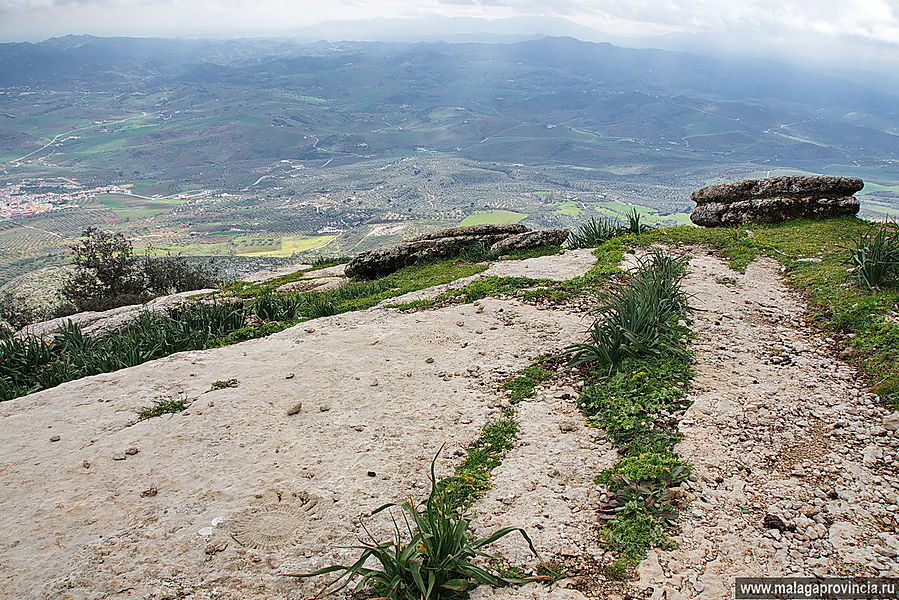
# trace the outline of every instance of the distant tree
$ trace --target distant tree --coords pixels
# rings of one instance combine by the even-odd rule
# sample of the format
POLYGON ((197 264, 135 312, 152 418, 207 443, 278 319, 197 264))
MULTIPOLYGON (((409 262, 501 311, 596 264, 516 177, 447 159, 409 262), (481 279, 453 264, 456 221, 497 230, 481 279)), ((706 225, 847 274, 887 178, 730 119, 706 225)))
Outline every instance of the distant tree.
POLYGON ((83 232, 81 241, 71 247, 73 253, 76 270, 63 289, 63 293, 80 310, 103 310, 114 305, 122 305, 143 300, 143 286, 131 242, 121 233, 113 234, 91 227, 83 232))
POLYGON ((79 311, 92 310, 106 310, 120 306, 145 302, 153 297, 214 286, 217 282, 216 278, 210 270, 198 265, 191 265, 179 257, 152 258, 148 254, 142 257, 136 257, 131 242, 121 233, 112 234, 92 227, 83 232, 81 241, 71 247, 76 268, 63 287, 63 294, 79 311))

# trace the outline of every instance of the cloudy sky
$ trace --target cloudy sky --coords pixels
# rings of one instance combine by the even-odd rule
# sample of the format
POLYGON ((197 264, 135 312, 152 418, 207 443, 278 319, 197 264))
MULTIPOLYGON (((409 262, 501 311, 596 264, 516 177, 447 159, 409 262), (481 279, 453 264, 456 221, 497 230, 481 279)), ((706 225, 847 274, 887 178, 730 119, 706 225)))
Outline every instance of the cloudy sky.
POLYGON ((326 20, 345 19, 402 18, 436 16, 463 16, 493 19, 522 16, 560 17, 617 37, 664 35, 737 43, 791 47, 798 52, 861 56, 874 59, 899 60, 899 0, 315 0, 0 0, 0 41, 34 41, 71 33, 141 36, 214 36, 219 37, 279 35, 326 20))

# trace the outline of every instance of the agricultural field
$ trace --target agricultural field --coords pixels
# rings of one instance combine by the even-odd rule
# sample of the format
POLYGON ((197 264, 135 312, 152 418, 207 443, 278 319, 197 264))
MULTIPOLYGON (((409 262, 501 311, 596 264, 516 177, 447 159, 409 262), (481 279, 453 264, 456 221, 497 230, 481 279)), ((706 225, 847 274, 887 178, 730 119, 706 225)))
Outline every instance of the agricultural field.
POLYGON ((468 216, 459 223, 460 226, 466 226, 488 224, 517 224, 529 215, 505 210, 498 210, 488 212, 476 213, 468 216))
POLYGON ((0 282, 37 266, 67 261, 68 247, 88 225, 126 233, 137 247, 187 255, 280 257, 352 254, 437 228, 461 224, 519 222, 532 227, 570 227, 592 217, 621 217, 634 208, 651 225, 687 224, 692 190, 714 182, 779 174, 815 173, 857 175, 869 182, 860 197, 866 218, 893 217, 899 210, 899 159, 893 97, 867 91, 861 100, 850 85, 835 92, 832 81, 784 71, 785 66, 710 65, 698 57, 663 55, 676 69, 662 78, 645 52, 554 38, 514 44, 423 44, 419 45, 348 43, 330 47, 279 42, 187 42, 178 40, 112 41, 94 37, 72 46, 24 46, 14 52, 47 52, 59 62, 36 62, 28 70, 0 44, 0 82, 11 92, 0 95, 0 186, 32 181, 74 181, 83 189, 114 188, 128 193, 101 194, 54 212, 14 217, 0 228, 0 282), (838 111, 817 105, 813 92, 798 97, 782 82, 801 77, 806 89, 838 94, 838 111), (768 93, 764 100, 749 102, 736 91, 751 80, 768 93), (708 89, 710 68, 717 84, 708 89), (106 56, 99 67, 90 56, 106 56))

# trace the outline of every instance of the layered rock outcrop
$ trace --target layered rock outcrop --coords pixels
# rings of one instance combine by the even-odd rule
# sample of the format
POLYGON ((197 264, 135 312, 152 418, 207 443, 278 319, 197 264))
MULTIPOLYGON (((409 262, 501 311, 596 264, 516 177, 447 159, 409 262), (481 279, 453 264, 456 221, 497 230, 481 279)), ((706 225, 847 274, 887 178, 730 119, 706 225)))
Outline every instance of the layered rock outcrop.
POLYGON ((861 190, 864 184, 860 178, 828 176, 783 176, 754 180, 750 179, 705 187, 693 192, 690 198, 697 204, 690 216, 692 223, 706 227, 734 226, 748 220, 767 222, 777 222, 799 218, 818 218, 858 214, 859 204, 853 194, 861 190))
POLYGON ((427 258, 433 258, 457 255, 480 243, 489 248, 491 252, 497 254, 519 249, 525 249, 548 245, 559 245, 564 242, 569 233, 567 229, 532 230, 525 226, 516 224, 503 225, 478 225, 467 227, 458 227, 441 230, 405 241, 398 245, 381 248, 362 253, 351 261, 346 268, 346 275, 352 277, 373 278, 387 275, 401 268, 427 258))

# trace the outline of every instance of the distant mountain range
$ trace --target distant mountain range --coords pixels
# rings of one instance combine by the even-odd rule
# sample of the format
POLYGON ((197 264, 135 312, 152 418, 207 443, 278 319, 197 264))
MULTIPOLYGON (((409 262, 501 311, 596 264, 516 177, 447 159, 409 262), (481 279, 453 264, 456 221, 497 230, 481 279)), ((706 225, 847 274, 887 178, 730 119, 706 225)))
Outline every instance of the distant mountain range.
POLYGON ((864 85, 763 59, 706 56, 662 50, 635 49, 559 36, 508 43, 446 43, 316 42, 305 44, 283 39, 201 40, 66 37, 41 42, 0 44, 0 85, 8 91, 0 97, 0 137, 6 161, 21 155, 100 174, 109 169, 225 186, 224 172, 275 159, 335 159, 350 161, 423 149, 481 160, 597 166, 633 162, 678 165, 752 163, 823 171, 829 165, 867 166, 894 173, 899 155, 899 97, 879 88, 875 79, 864 85), (29 155, 48 141, 47 132, 64 133, 69 127, 76 133, 29 155), (73 127, 89 123, 114 123, 110 128, 73 127), (123 117, 140 120, 124 125, 116 122, 123 117))

